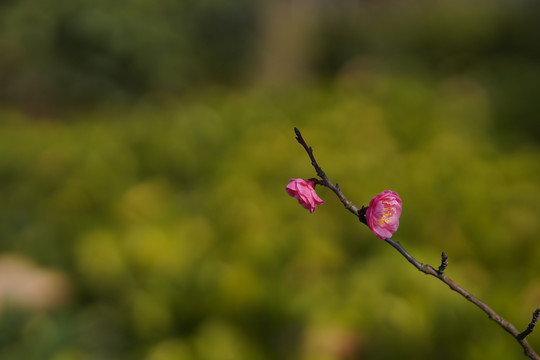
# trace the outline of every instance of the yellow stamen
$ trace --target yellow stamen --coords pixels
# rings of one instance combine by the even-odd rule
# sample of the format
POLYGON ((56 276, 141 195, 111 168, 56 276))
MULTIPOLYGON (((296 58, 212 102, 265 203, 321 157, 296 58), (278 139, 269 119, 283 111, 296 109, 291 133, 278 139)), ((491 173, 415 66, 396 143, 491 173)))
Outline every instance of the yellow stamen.
POLYGON ((393 207, 390 205, 386 203, 384 203, 383 211, 383 215, 381 219, 380 219, 376 221, 380 224, 391 224, 391 220, 390 218, 392 215, 394 211, 393 207))

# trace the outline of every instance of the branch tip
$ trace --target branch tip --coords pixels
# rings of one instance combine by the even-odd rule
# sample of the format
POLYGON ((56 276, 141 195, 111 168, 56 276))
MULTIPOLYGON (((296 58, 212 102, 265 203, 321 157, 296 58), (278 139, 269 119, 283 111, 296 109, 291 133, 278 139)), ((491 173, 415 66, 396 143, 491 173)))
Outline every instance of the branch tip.
POLYGON ((296 136, 296 138, 297 142, 303 145, 305 144, 304 140, 303 139, 299 129, 295 127, 294 129, 296 136))

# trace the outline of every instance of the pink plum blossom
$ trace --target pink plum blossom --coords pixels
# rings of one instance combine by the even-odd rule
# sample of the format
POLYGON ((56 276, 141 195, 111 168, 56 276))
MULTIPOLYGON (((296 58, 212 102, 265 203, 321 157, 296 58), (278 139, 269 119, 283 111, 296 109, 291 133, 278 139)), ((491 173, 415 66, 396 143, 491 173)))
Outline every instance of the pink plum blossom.
POLYGON ((286 190, 289 195, 297 199, 300 204, 306 209, 310 210, 310 214, 314 212, 317 205, 323 204, 323 200, 319 198, 314 189, 315 183, 312 181, 296 178, 294 179, 289 179, 290 183, 286 186, 286 190))
POLYGON ((368 226, 375 235, 381 239, 386 239, 391 238, 393 233, 399 228, 399 220, 402 210, 402 202, 397 193, 389 190, 385 190, 373 198, 370 202, 369 207, 366 212, 366 218, 368 226))

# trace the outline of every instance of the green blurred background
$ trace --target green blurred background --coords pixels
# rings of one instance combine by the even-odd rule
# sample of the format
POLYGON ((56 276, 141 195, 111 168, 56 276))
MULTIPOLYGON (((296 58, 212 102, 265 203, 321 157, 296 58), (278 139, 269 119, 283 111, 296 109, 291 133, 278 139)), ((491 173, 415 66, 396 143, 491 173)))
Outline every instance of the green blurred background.
MULTIPOLYGON (((405 205, 396 237, 419 261, 439 266, 441 250, 449 255, 448 275, 523 330, 540 301, 540 5, 534 0, 460 1, 384 1, 116 0, 3 0, 0 5, 0 359, 107 360, 112 359, 193 360, 524 359, 520 345, 477 308, 433 278, 421 274, 346 211, 331 191, 317 189, 325 204, 311 215, 284 192, 289 177, 314 177, 307 155, 294 139, 293 126, 299 127, 327 174, 357 206, 367 205, 372 197, 386 188, 399 192, 405 205)), ((540 331, 527 338, 540 351, 540 331)))

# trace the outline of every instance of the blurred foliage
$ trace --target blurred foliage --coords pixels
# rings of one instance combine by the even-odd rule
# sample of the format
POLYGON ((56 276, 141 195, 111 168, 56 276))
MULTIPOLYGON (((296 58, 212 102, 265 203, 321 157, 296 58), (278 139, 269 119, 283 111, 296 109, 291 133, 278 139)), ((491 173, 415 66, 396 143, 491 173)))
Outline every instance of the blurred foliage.
MULTIPOLYGON (((520 328, 525 328, 535 307, 540 306, 540 161, 538 91, 540 75, 536 3, 526 0, 465 3, 459 1, 303 2, 282 3, 238 1, 57 1, 14 0, 0 2, 0 120, 0 248, 3 254, 15 253, 66 276, 70 284, 69 301, 51 309, 31 309, 0 296, 0 359, 106 360, 235 359, 522 359, 520 345, 476 308, 437 281, 423 276, 349 214, 328 189, 317 189, 325 203, 312 216, 284 192, 288 178, 315 176, 304 150, 294 140, 293 126, 299 127, 327 174, 357 206, 366 205, 376 193, 389 188, 399 193, 405 205, 396 238, 419 260, 438 267, 441 250, 449 255, 448 275, 520 328)), ((540 351, 540 334, 534 331, 528 341, 540 351)), ((0 281, 12 275, 0 270, 0 281)))
POLYGON ((248 0, 160 1, 123 0, 119 1, 57 0, 11 0, 0 2, 0 103, 20 108, 31 114, 55 114, 68 108, 91 107, 102 104, 131 103, 145 97, 158 98, 191 94, 213 86, 243 86, 261 82, 295 83, 311 80, 316 83, 355 71, 368 75, 374 68, 401 73, 428 73, 436 78, 461 75, 470 76, 480 81, 493 101, 495 133, 507 135, 498 141, 515 143, 526 137, 536 141, 540 138, 540 109, 537 95, 540 91, 540 29, 537 24, 540 7, 534 0, 460 1, 438 0, 379 1, 375 2, 357 0, 307 1, 290 0, 253 2, 248 0))
POLYGON ((181 92, 191 91, 211 79, 227 83, 241 77, 246 58, 254 39, 249 29, 256 27, 255 5, 250 1, 184 1, 180 2, 165 0, 153 2, 124 0, 112 2, 108 1, 66 0, 19 0, 0 3, 0 51, 3 55, 0 61, 0 76, 3 84, 0 97, 11 103, 19 104, 34 111, 51 111, 55 106, 88 105, 108 101, 128 101, 151 91, 181 92))
MULTIPOLYGON (((438 265, 441 250, 451 255, 448 274, 520 327, 526 327, 531 311, 540 303, 538 220, 540 212, 540 148, 531 142, 509 152, 486 135, 491 125, 491 106, 479 85, 454 78, 436 86, 420 78, 379 75, 380 90, 375 94, 338 86, 331 90, 298 90, 276 93, 264 91, 210 94, 198 100, 156 109, 142 106, 129 111, 83 115, 65 122, 42 121, 37 123, 15 113, 5 113, 0 142, 2 251, 22 253, 42 265, 63 270, 70 277, 74 295, 70 305, 48 312, 4 312, 1 331, 2 359, 274 359, 425 358, 506 359, 520 353, 519 345, 472 305, 437 282, 423 276, 348 214, 326 188, 318 191, 327 203, 311 215, 284 193, 288 177, 315 175, 306 155, 294 139, 293 125, 300 126, 325 170, 358 205, 366 204, 375 193, 390 187, 402 195, 405 207, 397 237, 419 260, 438 265), (417 132, 412 134, 395 112, 410 100, 408 89, 434 95, 417 106, 417 132)), ((529 341, 540 346, 536 332, 529 341)))

